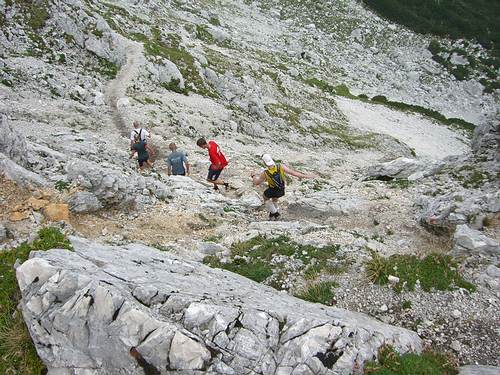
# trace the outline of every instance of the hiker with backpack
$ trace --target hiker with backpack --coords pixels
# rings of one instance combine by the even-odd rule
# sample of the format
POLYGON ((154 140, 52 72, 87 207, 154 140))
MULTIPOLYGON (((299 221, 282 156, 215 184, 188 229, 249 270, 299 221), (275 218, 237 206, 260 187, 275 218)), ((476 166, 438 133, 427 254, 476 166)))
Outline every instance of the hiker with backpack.
POLYGON ((139 135, 135 136, 133 141, 130 159, 132 159, 137 152, 137 159, 140 171, 144 170, 144 165, 146 165, 150 168, 154 167, 149 159, 151 154, 153 157, 154 152, 145 141, 142 141, 139 136, 139 135))
POLYGON ((131 150, 133 150, 132 146, 136 143, 135 138, 138 137, 141 142, 147 143, 150 136, 150 133, 145 129, 141 127, 139 122, 138 121, 134 121, 133 125, 134 129, 131 131, 130 138, 130 144, 131 150))
POLYGON ((259 185, 266 181, 268 186, 263 195, 266 208, 269 210, 269 220, 277 220, 280 216, 278 205, 277 206, 278 199, 285 195, 285 176, 288 175, 294 176, 300 178, 315 178, 316 176, 309 174, 304 174, 288 167, 281 163, 275 163, 271 156, 269 154, 265 154, 261 157, 266 167, 266 168, 259 173, 255 173, 251 175, 254 185, 258 186, 259 185))
POLYGON ((228 162, 224 155, 221 151, 218 145, 215 141, 207 141, 203 138, 197 140, 197 144, 200 148, 207 149, 209 156, 211 164, 208 172, 207 181, 214 185, 214 190, 219 190, 218 185, 224 185, 227 191, 229 189, 229 185, 230 184, 219 178, 223 170, 228 164, 228 162))

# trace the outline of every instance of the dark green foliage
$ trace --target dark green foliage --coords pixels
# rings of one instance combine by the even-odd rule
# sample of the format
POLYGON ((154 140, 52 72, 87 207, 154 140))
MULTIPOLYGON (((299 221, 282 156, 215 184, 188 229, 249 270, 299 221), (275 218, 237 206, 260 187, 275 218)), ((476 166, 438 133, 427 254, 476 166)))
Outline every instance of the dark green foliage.
POLYGON ((329 281, 325 281, 310 285, 305 289, 299 293, 295 294, 296 297, 310 302, 319 303, 327 305, 331 305, 334 297, 334 293, 332 289, 338 286, 337 282, 329 281))
POLYGON ((497 48, 500 44, 500 28, 498 23, 500 12, 500 2, 485 0, 412 0, 363 0, 363 2, 383 16, 395 22, 402 24, 419 33, 440 35, 454 39, 465 38, 476 40, 487 48, 497 48))
POLYGON ((273 274, 272 269, 270 265, 260 260, 254 259, 247 260, 242 258, 235 259, 230 263, 221 263, 217 257, 213 256, 208 256, 202 261, 206 264, 212 267, 217 268, 221 268, 241 275, 253 280, 257 282, 262 282, 273 274))
POLYGON ((61 192, 62 192, 66 190, 69 190, 70 184, 69 182, 62 180, 60 180, 56 182, 54 188, 61 192))
POLYGON ((398 293, 405 288, 409 290, 414 290, 418 279, 423 290, 429 292, 433 289, 440 290, 451 290, 456 287, 464 288, 470 291, 475 291, 475 286, 463 279, 457 270, 457 265, 450 256, 438 254, 431 254, 422 259, 412 255, 394 255, 388 258, 384 258, 374 252, 371 259, 366 264, 367 277, 373 282, 382 285, 388 284, 388 275, 397 276, 401 281, 393 287, 398 293))
POLYGON ((49 227, 38 231, 38 239, 31 244, 24 243, 12 250, 0 252, 0 368, 0 374, 38 375, 42 373, 44 366, 38 357, 17 305, 20 299, 20 294, 13 266, 18 258, 22 262, 28 259, 30 252, 36 250, 47 250, 53 248, 71 249, 71 244, 58 229, 49 227))
POLYGON ((378 362, 368 362, 365 367, 364 374, 367 375, 454 375, 458 373, 457 366, 449 356, 431 351, 425 351, 420 355, 412 353, 401 355, 395 351, 391 346, 384 346, 379 350, 378 357, 378 362))
POLYGON ((221 25, 219 19, 216 17, 211 17, 209 21, 209 23, 210 23, 215 26, 219 26, 221 25))
POLYGON ((404 189, 410 187, 412 184, 412 182, 406 179, 394 179, 387 182, 387 184, 392 188, 399 188, 404 189))

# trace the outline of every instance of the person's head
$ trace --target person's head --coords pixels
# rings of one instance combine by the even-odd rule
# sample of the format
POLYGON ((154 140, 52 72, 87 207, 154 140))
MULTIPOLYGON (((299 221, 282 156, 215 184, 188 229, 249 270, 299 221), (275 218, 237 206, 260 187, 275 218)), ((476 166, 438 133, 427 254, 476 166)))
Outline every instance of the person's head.
POLYGON ((169 146, 170 151, 174 152, 175 150, 176 152, 177 147, 175 143, 170 143, 169 146))
POLYGON ((262 159, 266 167, 272 167, 276 164, 275 163, 270 154, 263 154, 262 157, 262 159))
POLYGON ((197 145, 201 148, 208 148, 208 146, 207 141, 203 138, 199 138, 197 141, 197 145))
POLYGON ((134 128, 136 129, 140 127, 140 125, 138 121, 134 121, 133 124, 134 128))

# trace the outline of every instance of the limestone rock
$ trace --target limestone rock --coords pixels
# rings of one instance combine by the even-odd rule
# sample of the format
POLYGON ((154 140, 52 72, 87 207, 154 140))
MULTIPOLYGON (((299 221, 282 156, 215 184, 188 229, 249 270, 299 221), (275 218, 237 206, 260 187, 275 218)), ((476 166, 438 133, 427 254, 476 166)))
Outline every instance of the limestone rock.
POLYGON ((470 256, 479 255, 489 257, 500 257, 500 243, 488 237, 479 231, 470 228, 466 225, 458 225, 454 237, 454 246, 452 250, 452 253, 457 256, 470 256))
POLYGON ((44 207, 43 212, 44 215, 47 220, 52 221, 68 221, 69 219, 69 206, 66 204, 61 204, 51 203, 44 207))
POLYGON ((328 374, 347 373, 373 357, 380 346, 389 343, 402 352, 422 350, 421 341, 415 333, 379 322, 365 315, 306 302, 227 271, 210 268, 143 245, 133 244, 122 247, 108 247, 77 238, 71 238, 74 251, 58 249, 32 253, 31 258, 17 268, 16 272, 22 296, 21 308, 39 355, 49 368, 65 373, 80 371, 99 374, 143 374, 135 359, 158 373, 169 366, 172 370, 195 371, 217 374, 266 373, 306 373, 305 364, 316 373, 328 374), (349 350, 334 349, 337 342, 342 342, 349 350), (333 358, 328 368, 319 358, 333 358), (155 300, 157 291, 163 291, 164 297, 155 300))
POLYGON ((368 179, 387 179, 400 178, 398 179, 408 178, 413 175, 415 180, 418 173, 425 177, 434 173, 439 167, 439 165, 429 164, 423 161, 401 157, 401 158, 396 159, 389 162, 383 163, 369 167, 366 173, 368 179))
POLYGON ((459 374, 457 375, 498 375, 500 372, 500 367, 492 366, 491 366, 470 365, 466 366, 463 366, 459 368, 459 374))
POLYGON ((25 137, 16 130, 10 123, 5 115, 0 115, 0 152, 6 155, 10 159, 21 166, 26 167, 27 165, 27 160, 29 152, 27 143, 25 137))
POLYGON ((68 199, 68 203, 70 208, 72 212, 79 213, 95 212, 102 208, 101 204, 95 195, 89 192, 77 192, 68 199))
POLYGON ((5 240, 7 237, 7 230, 4 224, 2 223, 0 223, 0 242, 5 240))
POLYGON ((290 213, 299 214, 304 217, 319 218, 326 218, 334 216, 339 216, 348 215, 351 213, 360 212, 365 206, 366 202, 360 198, 344 196, 332 191, 318 191, 296 199, 288 206, 288 210, 290 213))
POLYGON ((10 180, 14 181, 20 185, 27 187, 33 187, 31 186, 40 187, 47 186, 48 182, 41 176, 35 173, 28 170, 12 161, 8 157, 1 153, 0 154, 0 172, 4 174, 10 180))
POLYGON ((201 370, 210 358, 210 352, 205 347, 205 346, 181 333, 178 330, 175 334, 171 343, 171 348, 169 354, 169 359, 171 367, 176 370, 201 370))

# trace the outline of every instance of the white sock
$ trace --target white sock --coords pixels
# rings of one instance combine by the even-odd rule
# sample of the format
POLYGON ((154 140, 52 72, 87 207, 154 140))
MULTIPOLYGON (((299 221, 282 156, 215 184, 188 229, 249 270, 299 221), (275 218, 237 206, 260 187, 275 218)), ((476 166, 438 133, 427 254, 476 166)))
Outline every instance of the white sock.
POLYGON ((276 213, 278 211, 276 207, 272 201, 271 200, 267 200, 265 203, 265 205, 269 212, 272 214, 276 213))

